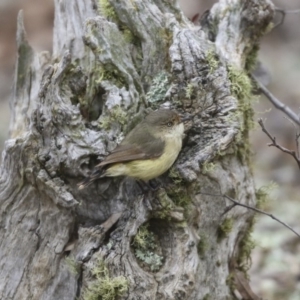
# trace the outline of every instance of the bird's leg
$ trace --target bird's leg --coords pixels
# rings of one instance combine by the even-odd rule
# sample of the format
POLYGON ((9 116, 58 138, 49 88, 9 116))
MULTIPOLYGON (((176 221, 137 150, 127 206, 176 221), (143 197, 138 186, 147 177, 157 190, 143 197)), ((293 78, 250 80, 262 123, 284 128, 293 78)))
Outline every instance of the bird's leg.
POLYGON ((144 194, 149 192, 149 190, 152 190, 151 186, 146 182, 142 180, 136 180, 137 183, 140 188, 144 194))
POLYGON ((152 191, 156 191, 161 187, 161 183, 158 181, 154 179, 150 180, 149 180, 148 184, 152 190, 152 191))
POLYGON ((142 180, 137 180, 137 183, 143 192, 143 193, 147 193, 151 192, 156 191, 159 189, 160 185, 159 183, 154 180, 149 180, 151 181, 146 182, 142 180))

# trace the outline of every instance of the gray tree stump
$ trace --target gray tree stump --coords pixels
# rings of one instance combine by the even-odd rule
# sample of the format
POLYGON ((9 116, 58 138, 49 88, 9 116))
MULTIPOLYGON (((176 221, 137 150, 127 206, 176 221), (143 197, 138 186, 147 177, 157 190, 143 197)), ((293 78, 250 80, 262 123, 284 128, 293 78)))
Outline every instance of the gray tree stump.
POLYGON ((0 198, 1 204, 0 299, 46 300, 61 299, 211 299, 215 300, 232 298, 257 299, 250 289, 245 275, 252 246, 250 236, 253 220, 253 213, 239 207, 228 210, 230 204, 218 195, 225 194, 245 204, 256 206, 255 189, 251 170, 248 134, 252 122, 251 85, 248 75, 254 63, 260 37, 266 32, 273 17, 273 4, 267 0, 222 0, 201 18, 201 28, 193 25, 183 15, 174 0, 125 0, 75 1, 56 0, 53 54, 35 52, 27 42, 21 12, 18 19, 18 53, 11 110, 10 138, 6 143, 1 165, 0 198), (162 106, 174 108, 194 119, 187 124, 183 150, 172 169, 158 180, 161 186, 157 192, 143 194, 134 180, 121 178, 99 180, 86 189, 79 192, 77 185, 100 160, 112 150, 148 110, 162 106))

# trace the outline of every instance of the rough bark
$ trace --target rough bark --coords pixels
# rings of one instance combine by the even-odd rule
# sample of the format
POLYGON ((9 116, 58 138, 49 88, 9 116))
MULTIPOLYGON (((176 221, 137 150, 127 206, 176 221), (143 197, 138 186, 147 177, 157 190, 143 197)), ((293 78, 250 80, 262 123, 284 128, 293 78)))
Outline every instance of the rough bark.
POLYGON ((225 200, 215 195, 226 194, 246 204, 255 205, 255 190, 249 161, 248 134, 252 117, 251 113, 247 72, 249 59, 272 19, 273 7, 269 0, 221 0, 202 19, 201 28, 196 27, 185 18, 173 1, 162 0, 146 1, 142 0, 74 1, 56 0, 53 55, 35 53, 27 42, 21 13, 18 19, 18 52, 9 139, 6 143, 2 158, 0 188, 1 213, 0 280, 0 299, 73 299, 77 298, 95 299, 231 299, 235 294, 233 281, 244 298, 252 292, 245 288, 240 288, 246 249, 253 217, 252 213, 242 208, 235 208, 223 215, 226 205, 225 200), (134 180, 123 178, 101 180, 81 192, 76 186, 93 166, 117 144, 149 107, 153 109, 162 105, 173 107, 185 114, 193 115, 193 121, 187 125, 187 136, 180 156, 171 171, 159 179, 161 187, 157 192, 143 194, 134 180), (148 250, 135 238, 137 234, 149 244, 148 250), (152 255, 152 263, 144 261, 152 255))

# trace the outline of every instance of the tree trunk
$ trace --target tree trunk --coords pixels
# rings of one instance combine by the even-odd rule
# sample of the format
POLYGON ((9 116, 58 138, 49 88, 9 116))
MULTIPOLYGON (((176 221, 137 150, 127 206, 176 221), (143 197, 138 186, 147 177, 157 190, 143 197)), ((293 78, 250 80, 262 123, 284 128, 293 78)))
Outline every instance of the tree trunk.
POLYGON ((18 19, 17 43, 18 51, 9 139, 6 143, 2 159, 0 189, 1 212, 0 285, 0 299, 69 299, 231 299, 239 295, 246 299, 255 299, 245 278, 251 247, 250 233, 253 222, 253 213, 237 206, 229 211, 225 199, 217 195, 225 194, 245 204, 256 206, 255 191, 251 169, 248 133, 253 119, 250 100, 252 87, 248 75, 254 63, 260 37, 265 33, 273 17, 273 4, 267 0, 222 0, 201 18, 201 28, 194 26, 183 15, 174 0, 126 0, 74 1, 56 0, 53 55, 35 53, 27 42, 21 12, 18 19), (78 190, 77 185, 90 170, 121 141, 125 134, 150 110, 162 106, 174 108, 186 115, 193 115, 193 120, 186 125, 186 136, 181 154, 172 169, 158 180, 161 187, 157 192, 143 193, 135 181, 128 178, 104 179, 97 181, 85 190, 78 190))

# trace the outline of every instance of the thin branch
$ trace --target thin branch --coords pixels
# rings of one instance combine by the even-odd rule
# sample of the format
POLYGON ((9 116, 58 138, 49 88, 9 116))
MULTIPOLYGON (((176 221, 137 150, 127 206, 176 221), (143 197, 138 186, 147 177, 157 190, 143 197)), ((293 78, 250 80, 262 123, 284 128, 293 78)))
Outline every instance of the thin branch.
POLYGON ((299 152, 299 141, 300 133, 297 133, 296 131, 295 139, 297 152, 297 155, 298 159, 300 155, 299 152))
POLYGON ((270 214, 257 208, 243 204, 237 201, 226 195, 221 195, 224 197, 234 203, 235 205, 244 207, 252 210, 258 213, 268 216, 273 219, 275 220, 290 230, 300 238, 300 234, 298 233, 291 227, 284 222, 279 219, 272 214, 270 214))
POLYGON ((257 85, 259 89, 269 100, 276 108, 280 110, 287 115, 289 119, 290 119, 298 125, 300 125, 300 119, 298 115, 286 105, 283 103, 272 94, 265 86, 260 83, 256 77, 252 74, 251 76, 257 85))
POLYGON ((279 8, 275 8, 275 11, 281 14, 282 16, 281 20, 275 25, 274 25, 273 29, 281 25, 281 23, 282 25, 285 19, 285 16, 288 14, 295 14, 300 13, 300 9, 294 10, 284 10, 279 8))
POLYGON ((262 119, 259 119, 258 122, 261 127, 263 132, 269 137, 272 142, 273 143, 268 144, 268 146, 273 146, 281 150, 281 151, 290 155, 295 159, 298 165, 299 170, 300 168, 300 160, 295 151, 290 150, 280 145, 276 142, 276 138, 271 136, 271 135, 265 127, 262 119))
POLYGON ((295 14, 300 13, 300 9, 292 10, 285 10, 278 8, 277 8, 274 10, 281 12, 285 14, 295 14))
POLYGON ((295 130, 295 138, 296 150, 296 154, 299 159, 300 157, 299 147, 299 143, 300 133, 298 131, 299 126, 297 126, 294 122, 289 119, 288 119, 291 123, 293 126, 295 130))
POLYGON ((291 227, 284 222, 279 219, 272 214, 270 214, 264 211, 254 207, 244 204, 241 203, 226 195, 220 195, 205 193, 200 193, 198 194, 207 195, 221 197, 225 198, 234 203, 228 207, 230 208, 229 210, 227 206, 225 210, 226 213, 236 206, 240 206, 254 211, 261 214, 268 216, 282 225, 291 231, 295 234, 300 238, 300 234, 298 233, 291 227))

